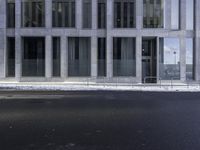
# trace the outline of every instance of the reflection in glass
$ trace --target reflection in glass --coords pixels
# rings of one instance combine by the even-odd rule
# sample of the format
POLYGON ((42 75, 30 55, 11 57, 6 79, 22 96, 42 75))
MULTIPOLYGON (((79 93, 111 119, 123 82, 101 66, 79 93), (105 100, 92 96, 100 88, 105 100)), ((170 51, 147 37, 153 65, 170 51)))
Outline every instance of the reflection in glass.
POLYGON ((91 0, 83 0, 83 10, 82 8, 83 12, 82 14, 83 22, 83 28, 91 28, 91 24, 92 26, 91 22, 92 18, 91 20, 92 16, 92 12, 91 11, 92 9, 91 4, 91 0))
POLYGON ((53 27, 75 27, 75 0, 53 0, 52 7, 52 23, 53 27))
POLYGON ((73 77, 74 76, 90 76, 91 54, 91 43, 90 38, 84 37, 79 38, 77 37, 72 37, 68 38, 68 74, 68 75, 73 77))
POLYGON ((180 29, 179 28, 179 0, 172 0, 171 3, 171 29, 176 30, 180 29))
POLYGON ((164 6, 163 4, 163 0, 143 0, 143 27, 146 28, 163 28, 163 10, 164 12, 163 8, 164 6))
POLYGON ((193 58, 193 39, 191 38, 187 38, 186 41, 186 79, 189 80, 193 80, 194 78, 194 73, 193 58))
POLYGON ((44 0, 22 0, 22 27, 44 27, 45 25, 45 4, 44 0))
POLYGON ((53 37, 52 45, 53 44, 52 46, 53 50, 53 77, 59 77, 60 75, 60 66, 61 62, 59 61, 61 61, 60 56, 60 37, 53 37))
POLYGON ((23 45, 22 62, 22 76, 27 77, 33 76, 31 77, 45 76, 45 38, 41 37, 24 37, 23 40, 23 45))
POLYGON ((160 78, 163 80, 172 80, 170 79, 176 80, 180 80, 180 48, 179 39, 177 38, 161 38, 160 41, 160 54, 159 58, 160 62, 159 66, 160 65, 159 69, 160 73, 160 78))
POLYGON ((15 26, 15 0, 7 0, 7 27, 10 28, 14 28, 15 26))
POLYGON ((135 28, 136 24, 136 1, 134 0, 122 0, 124 1, 118 0, 114 0, 114 27, 117 28, 135 28))
POLYGON ((98 76, 106 76, 106 38, 98 38, 98 76))
POLYGON ((135 50, 135 38, 114 38, 113 41, 113 75, 116 76, 135 76, 136 74, 136 67, 135 50))
POLYGON ((8 37, 7 40, 7 60, 6 75, 8 77, 14 77, 15 75, 15 38, 13 37, 8 37))
POLYGON ((98 0, 98 28, 105 28, 106 26, 106 0, 98 0))

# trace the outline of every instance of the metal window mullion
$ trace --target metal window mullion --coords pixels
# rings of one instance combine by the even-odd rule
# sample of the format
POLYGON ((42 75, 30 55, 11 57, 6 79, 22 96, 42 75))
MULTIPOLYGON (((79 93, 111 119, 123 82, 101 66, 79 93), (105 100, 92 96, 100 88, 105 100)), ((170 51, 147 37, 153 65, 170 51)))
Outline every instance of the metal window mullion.
POLYGON ((156 18, 157 20, 156 11, 157 7, 156 9, 157 4, 156 6, 156 0, 154 0, 153 7, 153 21, 154 25, 153 23, 154 28, 158 26, 155 26, 159 24, 156 24, 156 18))
MULTIPOLYGON (((39 25, 43 22, 39 23, 39 8, 38 10, 37 5, 39 4, 35 3, 35 8, 36 6, 35 12, 36 22, 37 26, 41 26, 39 25)), ((42 20, 43 20, 43 19, 42 18, 42 20)))
POLYGON ((30 15, 29 19, 30 21, 28 26, 31 27, 32 27, 33 17, 33 13, 32 15, 33 10, 32 6, 33 8, 33 2, 29 2, 29 15, 30 15))
POLYGON ((150 0, 146 0, 146 15, 147 19, 146 17, 147 23, 147 27, 149 27, 150 23, 150 0))
POLYGON ((119 27, 123 28, 124 26, 123 27, 124 23, 124 14, 123 16, 124 8, 124 2, 121 2, 121 6, 120 4, 121 9, 120 18, 121 22, 121 26, 119 27))
POLYGON ((132 16, 129 14, 133 12, 130 11, 130 7, 131 3, 129 1, 127 4, 127 10, 128 8, 127 13, 127 27, 130 28, 131 27, 130 24, 130 17, 132 16))
POLYGON ((117 27, 117 3, 114 3, 114 27, 117 27))
POLYGON ((62 5, 62 27, 65 27, 65 10, 66 6, 65 8, 65 3, 62 3, 61 7, 62 5))
POLYGON ((55 26, 58 27, 58 8, 59 2, 55 2, 55 26))
POLYGON ((72 27, 72 2, 69 2, 69 6, 68 9, 69 7, 68 11, 69 15, 68 13, 69 17, 69 21, 68 19, 69 27, 72 27))
POLYGON ((163 0, 161 0, 160 11, 160 16, 161 14, 160 19, 160 23, 162 26, 163 28, 164 26, 164 20, 163 22, 164 16, 164 4, 163 0))

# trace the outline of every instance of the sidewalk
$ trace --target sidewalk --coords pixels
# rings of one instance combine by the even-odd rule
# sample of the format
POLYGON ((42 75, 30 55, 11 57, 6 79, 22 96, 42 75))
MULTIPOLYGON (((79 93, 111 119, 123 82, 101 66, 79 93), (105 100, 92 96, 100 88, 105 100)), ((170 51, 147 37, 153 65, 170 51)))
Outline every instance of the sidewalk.
POLYGON ((191 84, 189 85, 181 83, 173 84, 168 83, 162 84, 138 84, 118 83, 97 83, 91 82, 89 83, 83 82, 35 82, 8 82, 0 82, 0 90, 3 91, 95 91, 99 90, 104 91, 148 91, 173 92, 200 92, 200 85, 196 84, 191 84))

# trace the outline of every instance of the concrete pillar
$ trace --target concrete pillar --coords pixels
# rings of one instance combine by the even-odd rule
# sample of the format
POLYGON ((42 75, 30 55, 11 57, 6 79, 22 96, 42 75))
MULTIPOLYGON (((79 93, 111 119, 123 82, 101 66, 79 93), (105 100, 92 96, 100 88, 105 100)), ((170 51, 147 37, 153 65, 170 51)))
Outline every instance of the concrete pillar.
POLYGON ((45 78, 46 76, 47 80, 51 80, 50 79, 52 76, 52 66, 53 62, 52 58, 53 60, 52 53, 52 37, 50 36, 46 36, 45 39, 45 78))
POLYGON ((196 36, 194 40, 194 48, 195 52, 194 53, 194 60, 195 58, 194 63, 194 74, 195 80, 199 82, 200 80, 200 50, 199 52, 200 48, 200 37, 198 36, 196 36))
POLYGON ((92 30, 95 31, 94 34, 91 39, 91 76, 93 77, 97 77, 97 32, 96 34, 97 26, 97 0, 92 0, 92 30))
POLYGON ((95 36, 94 35, 91 39, 91 76, 93 77, 97 77, 97 37, 95 36))
POLYGON ((97 0, 92 0, 92 29, 95 30, 97 29, 97 19, 98 17, 97 14, 98 16, 97 11, 97 0))
POLYGON ((0 78, 5 78, 6 70, 5 72, 6 68, 5 57, 7 55, 5 55, 7 45, 6 47, 6 0, 1 0, 0 3, 0 36, 1 34, 0 39, 0 53, 1 51, 0 56, 0 78))
POLYGON ((186 30, 186 0, 181 0, 180 3, 180 26, 181 30, 186 30))
POLYGON ((22 45, 21 47, 22 43, 22 40, 20 36, 16 36, 15 39, 15 76, 17 81, 20 81, 20 79, 22 75, 22 56, 21 58, 22 50, 22 45))
POLYGON ((6 54, 6 46, 7 48, 6 43, 6 34, 5 29, 0 29, 0 35, 3 35, 1 36, 0 37, 0 78, 5 78, 6 76, 6 60, 5 62, 6 54))
POLYGON ((157 63, 156 68, 157 66, 156 72, 157 70, 156 74, 157 78, 157 82, 160 82, 161 78, 160 80, 160 62, 159 64, 160 60, 159 61, 160 57, 159 54, 160 56, 160 37, 157 37, 156 41, 157 39, 156 44, 157 44, 156 47, 156 52, 157 58, 156 56, 157 60, 156 61, 157 63))
POLYGON ((68 40, 66 36, 64 34, 61 38, 61 76, 64 81, 67 77, 68 75, 68 40))
POLYGON ((171 11, 171 0, 165 0, 164 3, 164 28, 170 30, 171 28, 171 14, 172 16, 171 11))
POLYGON ((21 27, 21 4, 22 0, 15 0, 15 22, 16 30, 19 30, 21 27))
POLYGON ((200 81, 200 8, 199 10, 200 6, 200 2, 199 0, 195 0, 194 6, 195 6, 195 32, 194 47, 195 52, 194 53, 195 58, 194 63, 195 61, 194 67, 195 75, 195 79, 196 81, 200 81))
POLYGON ((137 38, 136 36, 136 77, 138 82, 141 83, 142 81, 142 37, 138 36, 137 38))
POLYGON ((52 27, 52 1, 48 0, 45 0, 45 25, 47 29, 48 27, 48 29, 52 27))
POLYGON ((141 0, 136 0, 136 26, 137 30, 139 30, 143 28, 143 1, 141 0))
POLYGON ((16 0, 15 3, 15 76, 17 81, 20 81, 20 79, 22 75, 22 38, 20 34, 21 22, 21 0, 16 0))
POLYGON ((107 0, 107 19, 106 23, 107 31, 106 48, 107 64, 107 77, 110 78, 108 77, 113 77, 113 38, 111 32, 111 31, 113 28, 113 0, 109 0, 108 2, 107 0))
POLYGON ((185 37, 181 37, 180 40, 180 77, 181 81, 184 81, 182 82, 186 81, 186 41, 185 37))
POLYGON ((107 53, 106 51, 107 61, 107 68, 106 66, 107 70, 107 76, 108 78, 113 77, 113 37, 109 36, 107 36, 106 43, 107 41, 106 46, 107 53))
POLYGON ((81 29, 82 27, 82 0, 76 0, 76 27, 77 29, 81 29))
POLYGON ((6 0, 1 0, 0 3, 0 29, 5 29, 6 27, 6 0))
POLYGON ((180 75, 181 81, 186 81, 186 41, 185 37, 186 39, 184 32, 185 34, 186 26, 186 0, 181 0, 180 3, 180 27, 182 31, 182 34, 180 38, 180 75))

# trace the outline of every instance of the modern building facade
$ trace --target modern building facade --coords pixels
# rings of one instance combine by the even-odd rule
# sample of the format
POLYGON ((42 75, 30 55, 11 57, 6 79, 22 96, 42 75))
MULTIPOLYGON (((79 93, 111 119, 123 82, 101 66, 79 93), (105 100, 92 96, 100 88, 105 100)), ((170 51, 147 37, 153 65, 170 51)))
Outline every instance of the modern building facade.
POLYGON ((22 81, 43 81, 50 82, 57 81, 64 82, 70 80, 77 80, 79 81, 90 78, 100 81, 103 77, 107 82, 114 81, 144 83, 144 82, 155 83, 160 80, 168 82, 172 80, 183 82, 189 81, 196 82, 200 81, 200 0, 0 0, 0 80, 22 81))

